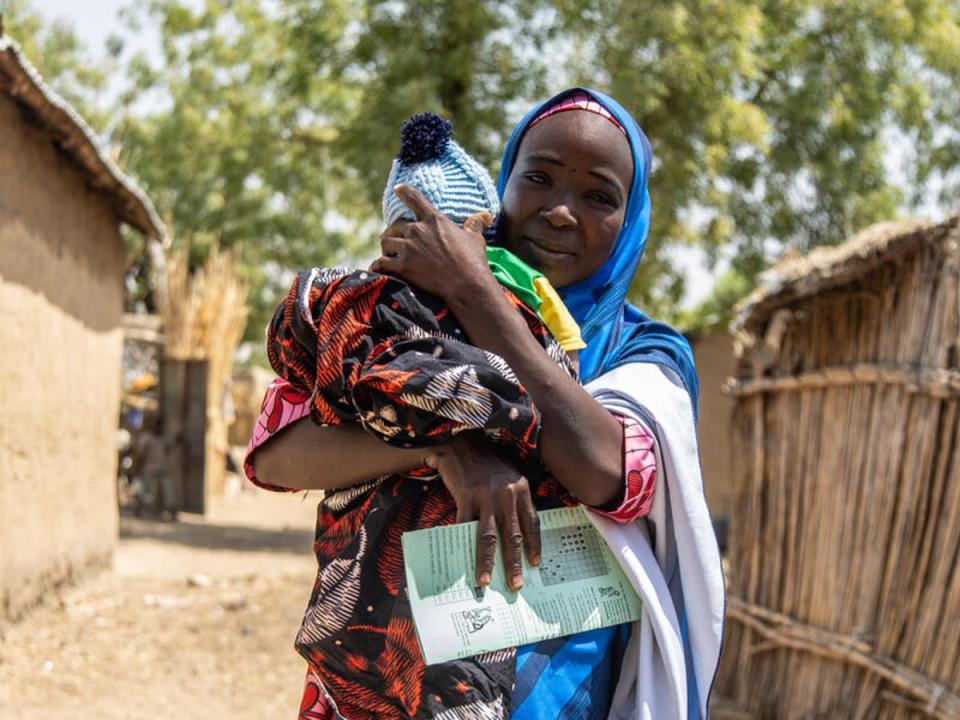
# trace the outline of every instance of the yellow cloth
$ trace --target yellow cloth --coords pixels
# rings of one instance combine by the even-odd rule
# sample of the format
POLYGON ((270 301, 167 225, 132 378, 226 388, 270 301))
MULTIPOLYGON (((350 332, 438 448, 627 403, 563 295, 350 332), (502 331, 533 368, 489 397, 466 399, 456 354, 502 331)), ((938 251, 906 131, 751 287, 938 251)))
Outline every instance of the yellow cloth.
POLYGON ((534 289, 541 300, 539 314, 547 327, 565 351, 579 350, 586 347, 586 343, 582 339, 579 326, 572 316, 559 296, 546 277, 542 276, 533 280, 534 289))

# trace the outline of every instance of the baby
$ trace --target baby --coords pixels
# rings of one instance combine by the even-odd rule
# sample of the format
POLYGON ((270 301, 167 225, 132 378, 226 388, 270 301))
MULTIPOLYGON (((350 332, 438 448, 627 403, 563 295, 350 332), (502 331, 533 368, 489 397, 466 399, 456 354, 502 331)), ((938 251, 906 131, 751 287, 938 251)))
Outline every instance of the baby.
MULTIPOLYGON (((470 344, 456 319, 443 302, 395 277, 371 272, 315 268, 298 274, 286 299, 278 307, 267 330, 267 351, 272 367, 281 377, 311 393, 311 417, 321 425, 357 422, 388 443, 404 447, 421 447, 445 441, 463 430, 482 430, 487 437, 512 449, 518 460, 539 464, 532 455, 539 432, 539 413, 503 358, 470 344)), ((499 201, 490 175, 452 139, 452 126, 434 114, 422 113, 403 124, 401 149, 393 164, 383 202, 384 223, 388 226, 402 219, 415 220, 412 213, 391 190, 401 182, 416 188, 441 212, 460 225, 479 212, 497 216, 499 201)), ((585 347, 577 325, 546 278, 501 247, 486 248, 491 270, 534 335, 552 358, 576 378, 577 372, 568 354, 585 347)))
MULTIPOLYGON (((437 115, 427 112, 411 117, 402 125, 400 151, 393 162, 384 193, 382 207, 384 221, 386 228, 401 220, 415 221, 414 213, 392 191, 399 184, 410 185, 418 190, 435 208, 457 224, 462 225, 473 215, 487 213, 492 220, 499 214, 500 206, 494 183, 486 170, 457 143, 452 138, 452 125, 437 115)), ((547 278, 504 248, 487 245, 486 252, 489 266, 496 279, 543 319, 546 326, 575 363, 578 351, 585 347, 577 325, 547 278)))

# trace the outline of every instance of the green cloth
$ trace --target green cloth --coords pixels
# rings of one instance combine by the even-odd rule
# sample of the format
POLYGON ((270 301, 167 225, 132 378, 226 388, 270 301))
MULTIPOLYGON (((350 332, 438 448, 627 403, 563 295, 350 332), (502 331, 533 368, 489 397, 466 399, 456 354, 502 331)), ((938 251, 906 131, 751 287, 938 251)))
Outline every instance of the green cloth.
POLYGON ((501 247, 488 247, 486 249, 488 263, 495 278, 503 285, 509 289, 526 305, 535 312, 539 313, 541 305, 541 299, 534 286, 534 280, 544 275, 524 262, 511 252, 501 247))

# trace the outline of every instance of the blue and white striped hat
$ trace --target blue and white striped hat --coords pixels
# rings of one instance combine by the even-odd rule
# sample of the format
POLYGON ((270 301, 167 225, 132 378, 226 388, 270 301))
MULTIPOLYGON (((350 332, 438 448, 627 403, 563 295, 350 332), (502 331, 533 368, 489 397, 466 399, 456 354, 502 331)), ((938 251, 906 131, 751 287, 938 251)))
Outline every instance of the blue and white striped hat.
POLYGON ((416 220, 413 214, 392 190, 398 184, 407 184, 419 190, 436 209, 458 224, 462 224, 467 218, 478 212, 488 211, 496 218, 500 205, 495 186, 488 172, 452 139, 452 124, 432 113, 426 112, 412 117, 404 123, 401 129, 401 148, 393 163, 384 194, 382 209, 386 227, 401 218, 416 220))

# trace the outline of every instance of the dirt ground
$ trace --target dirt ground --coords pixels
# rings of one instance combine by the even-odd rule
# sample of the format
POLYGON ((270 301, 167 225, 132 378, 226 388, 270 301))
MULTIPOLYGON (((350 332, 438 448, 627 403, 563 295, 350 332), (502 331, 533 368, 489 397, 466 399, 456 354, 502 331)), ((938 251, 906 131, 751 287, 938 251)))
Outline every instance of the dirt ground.
POLYGON ((264 720, 297 718, 305 666, 292 646, 316 573, 311 543, 317 496, 266 493, 252 488, 215 504, 205 517, 184 514, 177 523, 121 517, 121 536, 111 569, 55 594, 15 625, 0 626, 0 720, 36 720, 60 717, 90 720, 205 719, 264 720))

